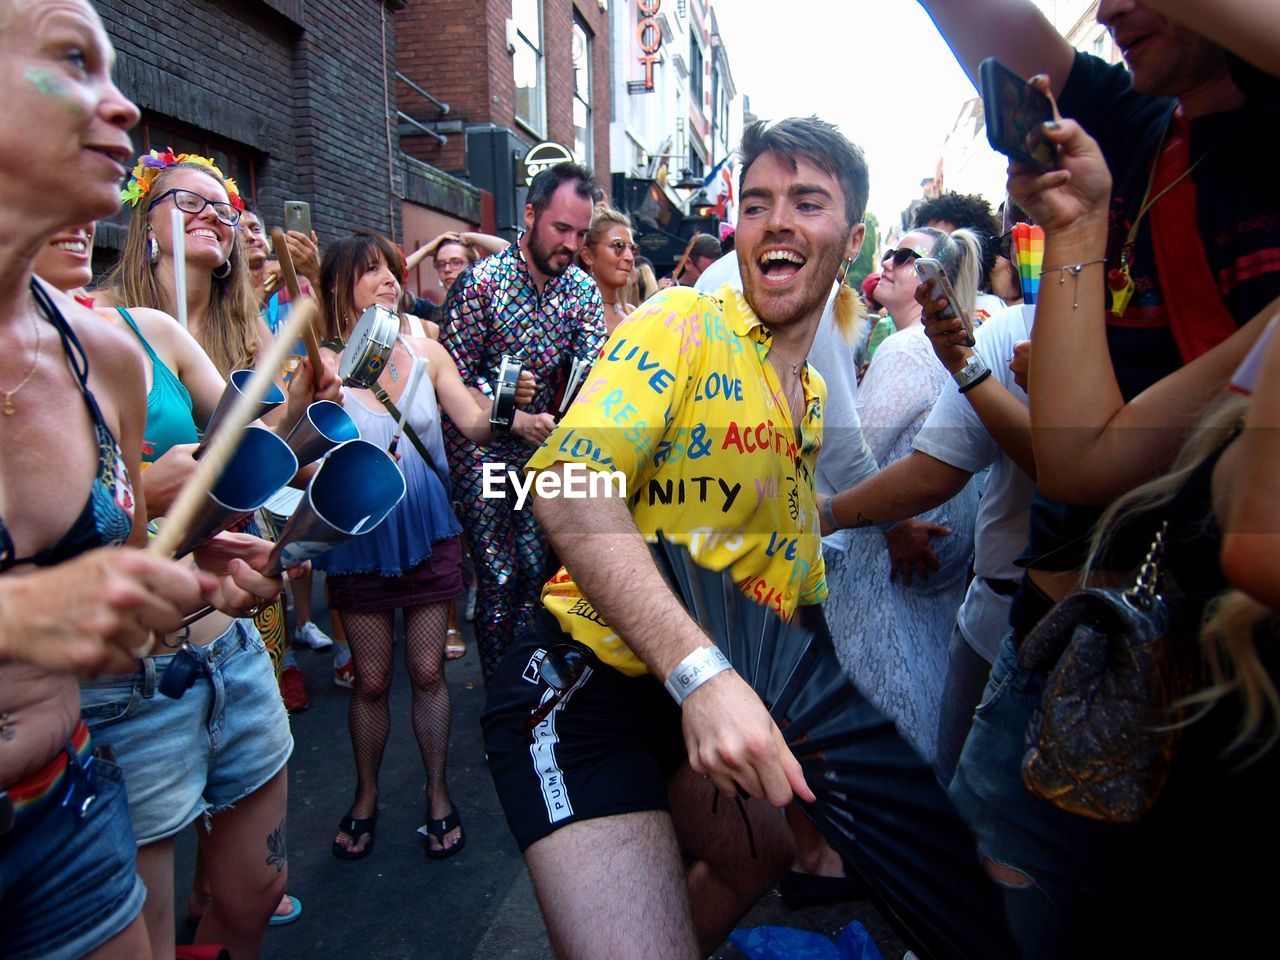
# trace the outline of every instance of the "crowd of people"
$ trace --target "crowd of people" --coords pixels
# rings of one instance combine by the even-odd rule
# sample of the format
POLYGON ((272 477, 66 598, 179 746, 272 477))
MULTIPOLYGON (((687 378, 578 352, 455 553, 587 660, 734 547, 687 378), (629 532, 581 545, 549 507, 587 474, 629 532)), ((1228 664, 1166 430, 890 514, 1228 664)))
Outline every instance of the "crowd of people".
POLYGON ((1097 12, 1127 60, 1116 66, 1073 50, 1029 0, 919 0, 972 78, 992 55, 1049 97, 1054 170, 1011 164, 1005 207, 945 191, 918 203, 870 278, 854 277, 872 171, 849 133, 813 116, 749 124, 738 151, 740 214, 731 239, 697 236, 661 280, 588 168, 563 162, 533 177, 517 239, 448 231, 408 254, 379 232, 327 238, 290 230, 273 258, 263 217, 211 158, 165 150, 134 157, 128 133, 140 113, 112 82, 113 46, 89 0, 0 0, 0 875, 0 958, 257 958, 269 925, 298 918, 287 858, 289 715, 308 703, 292 645, 334 650, 334 682, 350 688, 351 801, 330 842, 339 860, 373 854, 380 807, 420 802, 426 858, 456 857, 468 838, 446 778, 452 715, 445 663, 466 652, 458 617, 471 580, 488 766, 559 958, 706 957, 775 885, 791 905, 871 897, 921 957, 1181 956, 1264 941, 1266 890, 1244 866, 1276 851, 1269 819, 1280 735, 1277 421, 1280 417, 1280 190, 1256 141, 1280 108, 1276 22, 1256 0, 1103 0, 1097 12), (273 376, 284 399, 257 424, 286 438, 317 400, 339 402, 362 438, 394 453, 406 494, 381 524, 278 576, 268 558, 299 491, 173 560, 147 547, 198 472, 205 438, 235 371, 257 367, 305 300, 316 304, 319 367, 300 342, 273 376), (832 651, 865 742, 838 744, 859 762, 837 791, 807 780, 781 718, 672 591, 649 552, 659 533, 832 651), (388 702, 400 610, 413 726, 425 777, 421 799, 380 794, 379 771, 393 726, 388 702), (399 318, 399 330, 361 379, 354 332, 371 310, 399 318), (125 207, 129 223, 115 267, 94 282, 94 225, 125 207), (1022 288, 1018 237, 1044 239, 1037 294, 1022 288), (553 496, 578 468, 622 478, 581 498, 553 496), (866 811, 896 819, 899 832, 863 857, 866 811), (196 875, 175 879, 174 838, 194 830, 196 875), (312 577, 322 572, 333 638, 314 623, 312 577), (429 261, 440 284, 432 296, 410 294, 409 273, 429 261), (509 418, 495 415, 510 359, 521 364, 509 418), (195 925, 193 946, 174 943, 179 895, 195 925), (922 282, 923 261, 941 271, 955 296, 922 282))

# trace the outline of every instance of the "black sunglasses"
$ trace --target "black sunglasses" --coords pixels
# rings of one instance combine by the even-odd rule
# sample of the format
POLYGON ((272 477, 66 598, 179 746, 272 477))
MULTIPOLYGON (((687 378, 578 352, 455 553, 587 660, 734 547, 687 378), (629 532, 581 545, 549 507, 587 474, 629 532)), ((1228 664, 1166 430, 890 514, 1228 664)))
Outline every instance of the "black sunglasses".
POLYGON ((533 710, 526 724, 526 732, 530 732, 549 716, 567 692, 580 680, 588 665, 587 656, 581 648, 573 644, 561 643, 549 648, 538 666, 539 678, 555 691, 553 695, 533 710))
POLYGON ((895 248, 886 252, 882 258, 882 264, 892 260, 895 267, 900 267, 921 257, 923 255, 912 249, 908 248, 895 248))
POLYGON ((172 195, 175 205, 179 210, 198 216, 206 207, 212 207, 218 220, 229 226, 236 226, 242 214, 228 202, 210 200, 192 191, 178 188, 167 190, 148 205, 148 212, 172 195))
POLYGON ((1008 259, 1012 259, 1011 255, 1012 239, 1012 230, 996 239, 996 249, 999 256, 1008 259))

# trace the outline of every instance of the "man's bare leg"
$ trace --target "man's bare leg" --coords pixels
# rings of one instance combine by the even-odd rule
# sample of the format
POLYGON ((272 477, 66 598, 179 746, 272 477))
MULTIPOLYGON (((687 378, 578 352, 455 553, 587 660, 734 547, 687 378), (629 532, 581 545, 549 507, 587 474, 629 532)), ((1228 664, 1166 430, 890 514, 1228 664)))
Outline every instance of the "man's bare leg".
POLYGON ((529 847, 525 855, 556 957, 560 960, 632 960, 637 957, 690 960, 706 955, 697 947, 684 872, 670 816, 657 810, 579 821, 562 828, 529 847))
POLYGON ((721 797, 712 805, 717 793, 710 781, 695 774, 686 765, 667 782, 676 833, 681 845, 699 859, 688 875, 688 886, 700 956, 708 956, 727 936, 754 904, 778 882, 795 858, 794 841, 782 812, 757 799, 741 801, 752 828, 750 839, 737 801, 721 797), (752 839, 756 854, 752 857, 752 839))

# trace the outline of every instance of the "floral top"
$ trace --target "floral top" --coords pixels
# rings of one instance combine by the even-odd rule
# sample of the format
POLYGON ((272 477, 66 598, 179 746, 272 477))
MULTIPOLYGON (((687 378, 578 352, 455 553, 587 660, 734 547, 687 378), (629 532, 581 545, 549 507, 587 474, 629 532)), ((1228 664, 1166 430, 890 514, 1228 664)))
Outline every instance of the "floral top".
MULTIPOLYGON (((550 279, 539 295, 518 241, 503 251, 479 261, 460 276, 451 287, 441 316, 441 341, 453 357, 464 382, 491 397, 504 353, 516 356, 539 382, 533 401, 523 409, 533 414, 551 411, 556 388, 572 358, 597 356, 605 338, 602 297, 592 277, 573 264, 561 276, 550 279)), ((484 449, 486 459, 523 464, 533 449, 518 437, 501 435, 484 449)), ((479 450, 448 423, 447 437, 451 464, 466 471, 469 454, 473 459, 479 450)))
MULTIPOLYGON (((640 533, 651 540, 657 532, 688 547, 699 564, 718 571, 729 567, 743 593, 789 618, 798 606, 821 603, 827 594, 813 478, 822 435, 825 382, 807 363, 802 371, 805 411, 798 438, 793 431, 789 404, 768 358, 772 336, 738 291, 726 284, 712 296, 676 286, 653 296, 615 330, 572 407, 525 469, 543 470, 558 462, 579 463, 595 471, 623 473, 633 519, 640 533)), ((606 663, 631 676, 645 673, 645 666, 603 620, 563 567, 543 590, 543 603, 568 633, 591 648, 606 663)))

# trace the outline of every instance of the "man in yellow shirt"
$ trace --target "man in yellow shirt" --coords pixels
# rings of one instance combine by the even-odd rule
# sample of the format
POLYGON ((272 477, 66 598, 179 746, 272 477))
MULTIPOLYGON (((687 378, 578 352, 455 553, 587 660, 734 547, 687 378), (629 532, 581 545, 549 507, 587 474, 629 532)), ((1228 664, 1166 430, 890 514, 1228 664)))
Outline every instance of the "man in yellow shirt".
POLYGON ((744 292, 726 286, 710 296, 678 287, 659 293, 616 330, 569 413, 527 466, 537 494, 533 509, 565 566, 543 589, 545 611, 510 648, 493 682, 484 723, 490 765, 513 832, 526 857, 558 957, 704 957, 789 866, 795 853, 780 807, 812 796, 796 761, 757 695, 725 662, 665 584, 644 543, 658 531, 689 547, 701 566, 730 570, 744 593, 788 617, 826 597, 812 472, 819 449, 825 385, 805 361, 832 286, 861 245, 869 177, 861 151, 830 125, 812 118, 750 125, 740 148, 742 176, 737 246, 744 292), (745 791, 749 832, 732 800, 745 791), (699 858, 686 880, 681 847, 699 858), (547 669, 569 679, 550 688, 547 669), (708 778, 727 800, 716 805, 708 778))

